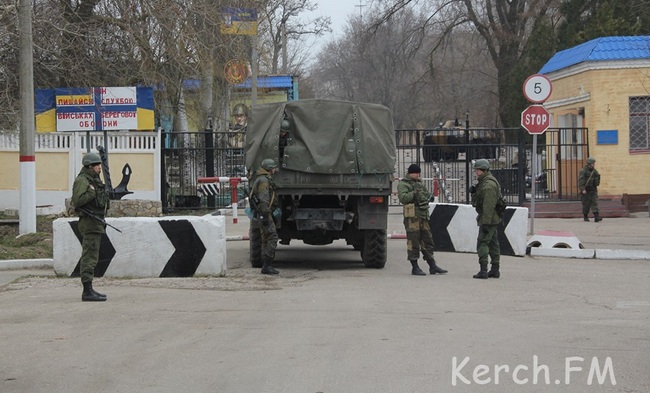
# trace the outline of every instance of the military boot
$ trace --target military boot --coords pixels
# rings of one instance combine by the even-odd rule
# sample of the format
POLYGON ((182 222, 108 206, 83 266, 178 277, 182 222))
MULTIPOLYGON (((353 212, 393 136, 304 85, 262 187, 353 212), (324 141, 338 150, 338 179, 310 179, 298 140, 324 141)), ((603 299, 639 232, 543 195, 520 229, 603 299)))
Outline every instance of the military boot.
POLYGON ((481 265, 480 270, 478 273, 473 276, 473 278, 480 279, 487 279, 488 277, 487 266, 485 265, 481 265))
POLYGON ((435 259, 429 259, 431 260, 427 260, 429 267, 430 274, 434 275, 435 274, 444 274, 448 272, 448 271, 437 266, 436 263, 435 259))
POLYGON ((418 265, 418 261, 416 260, 411 260, 412 268, 412 275, 422 276, 426 276, 426 273, 421 270, 418 265))
POLYGON ((588 222, 590 221, 588 215, 584 214, 586 215, 583 215, 583 220, 587 222, 588 222))
POLYGON ((85 282, 83 283, 82 301, 106 301, 107 299, 104 295, 104 297, 101 296, 93 290, 92 286, 92 282, 85 282))
POLYGON ((599 215, 599 213, 594 213, 594 222, 599 222, 603 220, 599 215))
POLYGON ((495 264, 493 263, 489 272, 488 273, 488 277, 491 278, 498 278, 500 277, 500 273, 499 269, 500 265, 499 264, 495 264))
POLYGON ((265 257, 263 259, 263 266, 261 270, 261 274, 274 275, 279 274, 279 271, 272 267, 272 260, 265 257))

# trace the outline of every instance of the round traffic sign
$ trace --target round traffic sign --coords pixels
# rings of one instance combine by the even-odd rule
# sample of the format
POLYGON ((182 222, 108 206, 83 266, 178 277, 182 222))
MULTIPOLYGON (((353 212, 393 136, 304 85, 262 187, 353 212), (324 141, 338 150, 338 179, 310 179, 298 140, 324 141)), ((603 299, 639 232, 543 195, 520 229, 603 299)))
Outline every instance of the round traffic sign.
POLYGON ((535 74, 528 77, 524 83, 523 87, 523 91, 524 95, 528 101, 535 103, 541 103, 545 101, 550 97, 552 90, 552 85, 550 80, 544 75, 539 74, 535 74))
POLYGON ((521 125, 531 134, 543 134, 550 125, 550 113, 541 105, 532 105, 523 110, 521 116, 521 125))

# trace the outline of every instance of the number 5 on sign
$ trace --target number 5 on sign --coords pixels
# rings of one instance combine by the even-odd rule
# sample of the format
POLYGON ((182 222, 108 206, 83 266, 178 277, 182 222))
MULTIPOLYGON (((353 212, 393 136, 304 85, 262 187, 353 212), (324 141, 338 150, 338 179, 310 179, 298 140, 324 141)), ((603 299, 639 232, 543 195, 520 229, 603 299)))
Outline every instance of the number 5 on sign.
POLYGON ((533 103, 542 103, 548 99, 552 92, 552 88, 551 81, 544 75, 539 74, 535 74, 528 77, 524 83, 523 88, 523 93, 527 100, 533 103))

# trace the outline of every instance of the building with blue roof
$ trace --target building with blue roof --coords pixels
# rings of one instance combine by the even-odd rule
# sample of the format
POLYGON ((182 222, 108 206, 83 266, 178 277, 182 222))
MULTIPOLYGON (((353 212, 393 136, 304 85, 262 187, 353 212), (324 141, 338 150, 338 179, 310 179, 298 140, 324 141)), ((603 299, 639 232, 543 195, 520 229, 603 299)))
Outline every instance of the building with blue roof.
POLYGON ((556 53, 539 71, 550 79, 552 86, 551 95, 543 105, 552 114, 551 127, 560 128, 559 141, 547 141, 549 146, 559 144, 561 152, 547 152, 547 157, 561 157, 561 161, 546 163, 559 176, 570 176, 567 168, 585 165, 588 156, 595 156, 602 177, 599 193, 601 198, 623 198, 627 195, 650 195, 650 182, 639 180, 650 178, 650 36, 619 36, 597 38, 571 48, 556 53), (587 143, 588 149, 573 149, 571 143, 587 143), (583 127, 588 129, 587 134, 575 131, 583 127), (588 141, 578 140, 585 135, 588 141))

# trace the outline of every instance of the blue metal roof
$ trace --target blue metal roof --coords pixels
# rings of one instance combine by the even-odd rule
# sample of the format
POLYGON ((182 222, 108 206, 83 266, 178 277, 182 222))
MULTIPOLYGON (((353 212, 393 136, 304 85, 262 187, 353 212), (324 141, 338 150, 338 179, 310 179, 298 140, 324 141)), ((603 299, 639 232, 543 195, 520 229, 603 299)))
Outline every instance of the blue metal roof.
POLYGON ((556 53, 542 68, 539 72, 541 74, 546 74, 576 65, 585 62, 644 59, 650 59, 650 36, 612 36, 597 38, 571 48, 556 53))
MULTIPOLYGON (((274 75, 270 76, 258 76, 257 81, 257 88, 276 89, 285 89, 293 87, 293 80, 292 76, 282 75, 274 75)), ((251 78, 249 78, 242 83, 232 86, 236 89, 252 89, 252 82, 251 78)))
MULTIPOLYGON (((257 88, 274 89, 288 89, 293 87, 293 77, 289 75, 273 75, 269 76, 258 76, 257 81, 257 88)), ((200 89, 201 81, 198 79, 188 79, 183 81, 182 85, 184 89, 195 90, 200 89)), ((247 80, 239 84, 233 85, 234 89, 252 89, 252 82, 250 77, 247 80)))

